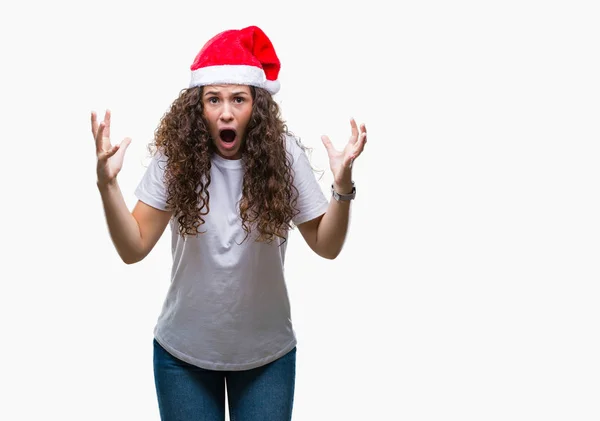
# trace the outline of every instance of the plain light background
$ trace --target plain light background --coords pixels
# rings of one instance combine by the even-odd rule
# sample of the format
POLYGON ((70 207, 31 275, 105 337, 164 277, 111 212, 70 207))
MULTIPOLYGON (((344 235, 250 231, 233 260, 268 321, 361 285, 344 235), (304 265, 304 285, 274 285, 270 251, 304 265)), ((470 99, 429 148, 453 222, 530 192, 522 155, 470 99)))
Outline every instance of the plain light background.
POLYGON ((600 416, 600 285, 599 116, 600 106, 599 14, 592 1, 416 2, 305 2, 288 4, 274 1, 69 2, 15 2, 0 9, 2 162, 0 166, 2 189, 1 339, 0 420, 159 420, 152 371, 152 333, 169 281, 171 257, 168 230, 145 261, 129 267, 120 261, 110 241, 96 184, 94 143, 90 132, 89 112, 113 111, 113 140, 133 137, 119 181, 129 207, 135 204, 134 190, 145 169, 147 146, 161 117, 189 79, 189 66, 204 42, 221 30, 258 24, 271 38, 282 62, 280 102, 286 123, 312 150, 313 163, 324 170, 320 183, 327 194, 331 176, 320 134, 328 134, 339 148, 348 140, 350 116, 368 125, 369 141, 353 172, 358 189, 348 239, 340 258, 328 262, 311 253, 296 230, 291 233, 286 264, 293 318, 299 342, 294 420, 400 420, 407 421, 474 420, 598 420, 600 416))

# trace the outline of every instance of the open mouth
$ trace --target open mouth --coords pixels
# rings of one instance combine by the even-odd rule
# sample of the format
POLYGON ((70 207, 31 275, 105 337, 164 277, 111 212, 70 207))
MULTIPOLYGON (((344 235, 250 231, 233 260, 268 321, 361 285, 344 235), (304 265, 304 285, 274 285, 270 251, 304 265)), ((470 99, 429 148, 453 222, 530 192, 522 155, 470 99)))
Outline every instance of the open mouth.
POLYGON ((219 136, 220 134, 220 139, 225 143, 233 143, 236 137, 236 133, 235 130, 231 129, 225 129, 220 131, 219 136))

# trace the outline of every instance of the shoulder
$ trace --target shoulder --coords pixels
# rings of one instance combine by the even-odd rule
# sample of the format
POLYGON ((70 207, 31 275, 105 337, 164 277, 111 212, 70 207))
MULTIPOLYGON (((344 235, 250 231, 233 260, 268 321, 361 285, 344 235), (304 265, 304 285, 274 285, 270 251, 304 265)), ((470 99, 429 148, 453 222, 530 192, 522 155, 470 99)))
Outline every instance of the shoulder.
POLYGON ((165 153, 163 148, 154 147, 151 151, 149 151, 145 158, 146 163, 150 166, 159 167, 160 170, 164 170, 165 166, 168 161, 168 158, 165 153))
POLYGON ((164 147, 154 147, 151 153, 151 156, 155 159, 161 161, 167 161, 167 157, 165 153, 164 147))
POLYGON ((293 164, 296 161, 300 155, 306 154, 307 147, 303 145, 299 137, 289 134, 285 134, 285 145, 287 153, 289 154, 293 164))
POLYGON ((145 178, 164 181, 166 172, 167 172, 168 158, 165 154, 163 148, 153 148, 147 151, 140 159, 140 164, 145 170, 145 178))

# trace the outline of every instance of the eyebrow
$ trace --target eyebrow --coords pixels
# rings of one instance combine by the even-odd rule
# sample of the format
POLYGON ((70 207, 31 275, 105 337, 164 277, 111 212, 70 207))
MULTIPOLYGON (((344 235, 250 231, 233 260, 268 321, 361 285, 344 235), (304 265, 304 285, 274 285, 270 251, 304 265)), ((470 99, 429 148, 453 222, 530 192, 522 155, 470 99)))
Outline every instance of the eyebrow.
MULTIPOLYGON (((249 94, 248 92, 242 91, 237 91, 232 93, 232 96, 240 96, 244 95, 248 96, 249 94)), ((213 95, 219 95, 219 92, 215 91, 208 91, 204 93, 204 96, 213 95)))

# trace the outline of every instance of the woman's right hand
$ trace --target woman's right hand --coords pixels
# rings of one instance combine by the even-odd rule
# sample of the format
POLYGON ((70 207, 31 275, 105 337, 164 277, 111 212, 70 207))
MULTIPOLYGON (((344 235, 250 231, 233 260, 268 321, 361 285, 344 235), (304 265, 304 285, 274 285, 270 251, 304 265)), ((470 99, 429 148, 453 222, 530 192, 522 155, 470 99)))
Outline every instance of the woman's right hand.
POLYGON ((107 110, 103 122, 97 123, 97 116, 95 112, 91 112, 91 119, 92 133, 94 137, 96 145, 97 165, 97 170, 98 184, 105 186, 116 182, 116 178, 121 169, 123 164, 125 151, 131 142, 131 138, 126 138, 119 144, 112 146, 110 140, 110 123, 111 115, 110 110, 107 110))

